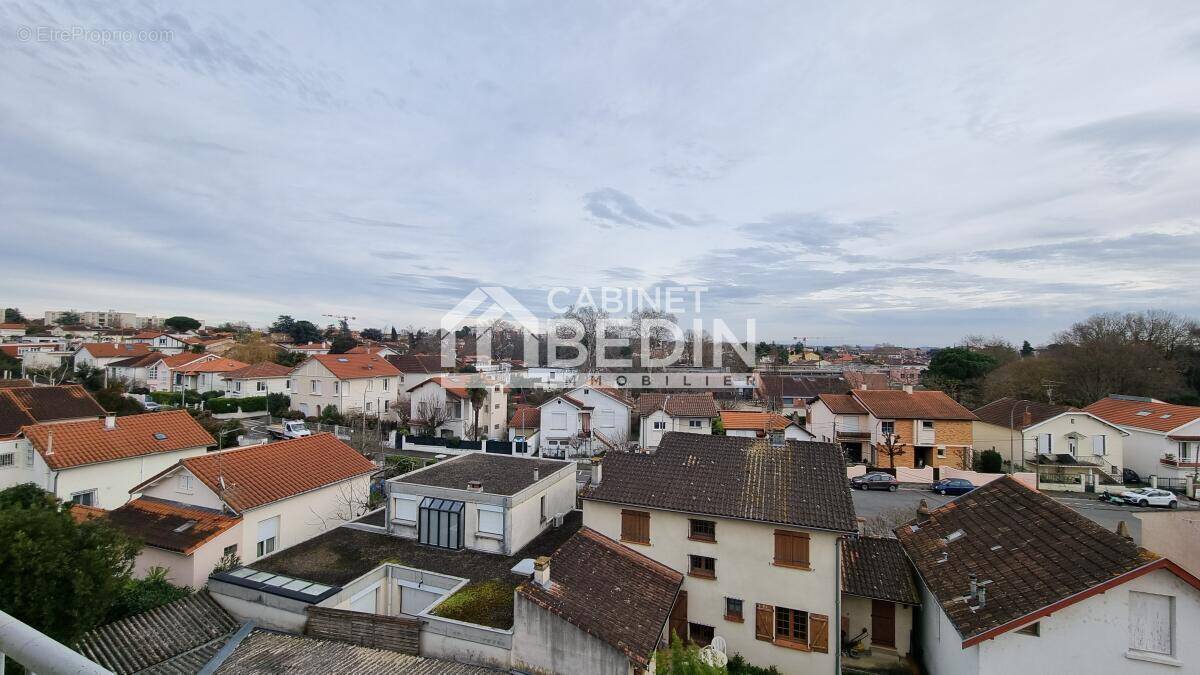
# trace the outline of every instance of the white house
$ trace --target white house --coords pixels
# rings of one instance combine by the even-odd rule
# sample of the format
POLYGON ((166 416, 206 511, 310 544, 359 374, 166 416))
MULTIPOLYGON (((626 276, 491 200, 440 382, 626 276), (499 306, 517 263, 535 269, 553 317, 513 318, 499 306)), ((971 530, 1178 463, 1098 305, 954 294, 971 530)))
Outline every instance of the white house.
POLYGON ((507 393, 503 384, 486 381, 478 376, 436 376, 408 389, 411 425, 425 433, 445 437, 472 438, 477 435, 473 433, 476 422, 475 407, 470 398, 470 390, 476 388, 485 390, 485 397, 479 408, 478 423, 481 435, 494 440, 503 438, 507 411, 507 393))
POLYGON ((433 464, 387 481, 387 526, 390 533, 440 548, 473 550, 511 556, 553 525, 555 518, 574 509, 576 492, 575 463, 486 453, 469 453, 433 464))
POLYGON ((1004 476, 895 531, 920 578, 921 603, 919 635, 925 664, 930 675, 974 675, 1012 673, 1081 673, 1111 675, 1196 672, 1200 667, 1200 641, 1189 639, 1189 629, 1200 625, 1200 581, 1170 560, 1146 550, 1091 521, 1069 507, 1004 476))
POLYGON ((133 387, 142 387, 147 386, 147 374, 149 366, 158 362, 163 358, 163 354, 158 351, 111 362, 107 365, 108 376, 111 381, 122 381, 133 387))
POLYGON ((572 389, 545 402, 539 408, 540 430, 538 434, 538 446, 546 456, 565 456, 569 454, 590 455, 600 450, 625 448, 628 441, 633 404, 618 391, 589 384, 572 389))
POLYGON ((203 393, 213 391, 226 392, 231 386, 225 379, 225 374, 246 368, 249 364, 208 353, 213 358, 194 361, 186 365, 173 369, 178 384, 189 390, 193 390, 203 393))
POLYGON ((1124 440, 1124 465, 1136 471, 1145 481, 1150 475, 1175 481, 1168 486, 1180 490, 1185 478, 1194 477, 1200 469, 1200 406, 1188 406, 1169 404, 1154 399, 1113 395, 1087 406, 1084 410, 1120 427, 1130 434, 1124 440))
POLYGON ((0 339, 20 338, 24 336, 26 331, 26 325, 21 323, 0 323, 0 339))
POLYGON ((385 357, 400 373, 401 390, 409 390, 436 375, 447 374, 453 369, 441 366, 440 355, 436 354, 406 354, 402 355, 390 355, 385 357))
POLYGON ((142 331, 126 339, 126 343, 143 344, 167 354, 178 354, 190 349, 190 345, 186 342, 184 337, 169 334, 159 331, 142 331))
POLYGON ((87 506, 113 509, 127 502, 131 488, 155 473, 185 458, 204 454, 208 447, 217 443, 186 411, 168 411, 73 422, 31 425, 22 427, 15 449, 14 461, 20 464, 19 472, 12 476, 16 483, 32 482, 63 500, 87 506))
POLYGON ((291 371, 291 408, 307 416, 319 416, 324 409, 331 406, 342 413, 364 413, 370 415, 383 415, 397 399, 399 384, 399 371, 381 356, 364 354, 318 354, 307 359, 291 371))
POLYGON ((0 489, 35 480, 34 472, 38 462, 27 441, 22 438, 21 431, 23 427, 40 424, 87 421, 99 419, 107 413, 81 385, 49 386, 26 386, 6 386, 0 390, 0 489))
POLYGON ((229 397, 238 398, 262 396, 269 394, 290 394, 290 381, 292 368, 271 362, 263 362, 246 366, 243 368, 222 373, 227 386, 225 395, 229 397))
POLYGON ((113 362, 151 353, 151 347, 145 344, 131 343, 83 343, 74 356, 76 371, 85 366, 99 369, 103 369, 113 362))
POLYGON ((640 395, 636 403, 639 420, 639 443, 642 448, 649 449, 655 448, 665 433, 678 432, 708 435, 712 433, 712 419, 719 417, 719 410, 711 393, 690 393, 670 394, 646 392, 640 395))
POLYGON ((777 413, 754 411, 720 411, 720 417, 726 436, 761 437, 774 433, 781 433, 786 440, 815 440, 814 435, 801 427, 791 419, 777 413))
POLYGON ((226 555, 237 555, 245 564, 295 545, 364 514, 368 506, 369 477, 376 469, 375 464, 327 432, 303 438, 225 450, 182 459, 128 490, 140 497, 109 515, 132 533, 147 532, 149 549, 139 556, 138 567, 142 571, 156 565, 169 567, 177 582, 201 587, 219 559, 226 555), (164 521, 182 527, 165 532, 164 521), (190 532, 203 524, 202 533, 190 532), (210 514, 202 519, 197 513, 210 514))

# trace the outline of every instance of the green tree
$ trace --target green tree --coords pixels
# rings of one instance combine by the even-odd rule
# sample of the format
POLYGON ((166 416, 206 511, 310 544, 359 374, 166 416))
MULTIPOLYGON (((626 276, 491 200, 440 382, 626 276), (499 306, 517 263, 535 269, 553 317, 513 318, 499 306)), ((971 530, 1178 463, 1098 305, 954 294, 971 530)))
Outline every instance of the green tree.
POLYGON ((996 367, 997 361, 993 356, 975 351, 967 347, 952 347, 938 350, 930 360, 927 372, 929 376, 944 380, 961 383, 974 380, 985 375, 996 367))
POLYGON ((1022 342, 1022 346, 1020 350, 1020 354, 1022 358, 1026 358, 1034 356, 1036 352, 1028 340, 1022 342))
POLYGON ((718 417, 712 420, 711 433, 713 435, 726 435, 726 430, 724 426, 722 418, 718 417))
POLYGON ((329 353, 334 354, 344 354, 360 344, 347 333, 343 333, 336 336, 330 345, 329 353))
POLYGON ((322 336, 320 329, 314 324, 308 321, 301 320, 294 323, 289 334, 292 338, 294 342, 298 344, 316 342, 320 340, 322 336))
POLYGON ((168 328, 174 329, 178 332, 184 332, 198 329, 201 325, 200 321, 190 317, 184 316, 172 316, 163 321, 163 325, 168 328))
POLYGON ((269 331, 273 333, 280 333, 289 335, 292 335, 296 322, 290 315, 280 315, 274 323, 270 326, 269 331))
POLYGON ((186 597, 193 592, 189 586, 179 586, 169 583, 167 575, 168 569, 156 566, 149 569, 145 577, 140 579, 132 578, 125 583, 109 611, 103 623, 108 623, 139 614, 186 597))
POLYGON ((707 664, 700 659, 699 648, 694 644, 684 645, 679 636, 673 633, 669 651, 659 650, 655 656, 655 672, 664 675, 719 675, 726 672, 726 669, 707 664))
POLYGON ((4 323, 25 323, 26 319, 18 308, 5 308, 4 313, 4 323))
POLYGON ((278 350, 273 353, 271 360, 277 364, 294 367, 304 361, 308 357, 303 353, 284 350, 278 350))
POLYGON ((999 452, 989 449, 984 451, 980 454, 979 463, 979 471, 983 473, 1003 473, 1003 459, 999 452))
POLYGON ((77 523, 70 513, 71 504, 65 504, 48 495, 39 497, 30 486, 20 485, 0 492, 0 540, 6 543, 0 547, 0 609, 64 644, 72 644, 84 634, 102 623, 129 581, 139 546, 99 518, 77 523))
POLYGON ((366 340, 381 341, 385 338, 382 330, 374 328, 366 328, 361 331, 361 337, 366 340))
POLYGON ((61 314, 56 323, 60 325, 78 325, 81 321, 81 316, 76 310, 67 310, 61 314))
POLYGON ((473 412, 473 424, 474 440, 480 440, 486 437, 486 430, 479 429, 479 418, 481 409, 485 403, 487 396, 487 391, 484 387, 477 386, 471 386, 468 390, 468 396, 472 406, 473 412))

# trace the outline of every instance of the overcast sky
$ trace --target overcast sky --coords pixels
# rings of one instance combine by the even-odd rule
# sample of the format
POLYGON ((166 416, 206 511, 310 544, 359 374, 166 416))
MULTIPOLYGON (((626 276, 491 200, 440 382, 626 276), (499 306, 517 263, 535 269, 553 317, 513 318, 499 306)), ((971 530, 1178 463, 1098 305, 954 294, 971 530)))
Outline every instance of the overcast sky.
POLYGON ((1200 4, 1184 2, 943 3, 690 2, 400 3, 148 3, 0 3, 0 223, 4 233, 0 302, 37 317, 45 308, 107 309, 260 323, 282 313, 318 321, 325 312, 355 315, 355 326, 430 324, 475 287, 497 284, 544 313, 547 287, 703 285, 701 316, 757 321, 759 337, 943 345, 975 332, 1038 341, 1094 311, 1160 308, 1200 314, 1200 4), (171 30, 170 39, 108 43, 46 35, 45 29, 171 30))

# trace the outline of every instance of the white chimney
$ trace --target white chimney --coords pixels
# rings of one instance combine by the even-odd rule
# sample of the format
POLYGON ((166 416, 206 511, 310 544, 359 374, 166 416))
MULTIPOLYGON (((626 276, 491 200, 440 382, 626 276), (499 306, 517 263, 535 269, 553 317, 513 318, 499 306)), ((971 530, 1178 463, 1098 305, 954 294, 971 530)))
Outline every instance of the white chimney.
POLYGON ((483 493, 483 485, 481 481, 475 480, 471 480, 473 481, 468 481, 467 488, 470 492, 483 493))
POLYGON ((977 596, 978 590, 977 576, 973 573, 968 574, 969 584, 969 599, 973 602, 977 596))
POLYGON ((105 417, 105 430, 112 430, 116 428, 116 416, 111 414, 105 417))
POLYGON ((592 467, 591 468, 591 481, 593 485, 599 485, 602 480, 602 462, 600 457, 593 457, 591 460, 592 467))
POLYGON ((540 480, 540 474, 539 469, 535 467, 533 470, 533 478, 534 482, 536 482, 540 480))
POLYGON ((868 388, 866 384, 864 383, 863 383, 859 385, 859 389, 862 390, 867 390, 868 388))
POLYGON ((535 583, 544 588, 549 589, 551 585, 550 574, 550 558, 547 556, 541 556, 536 559, 534 563, 534 573, 533 578, 535 583))
POLYGON ((866 531, 866 519, 862 517, 856 517, 856 526, 858 534, 861 536, 865 535, 866 531))
POLYGON ((913 393, 913 386, 911 385, 904 385, 902 390, 906 393, 911 394, 913 393))

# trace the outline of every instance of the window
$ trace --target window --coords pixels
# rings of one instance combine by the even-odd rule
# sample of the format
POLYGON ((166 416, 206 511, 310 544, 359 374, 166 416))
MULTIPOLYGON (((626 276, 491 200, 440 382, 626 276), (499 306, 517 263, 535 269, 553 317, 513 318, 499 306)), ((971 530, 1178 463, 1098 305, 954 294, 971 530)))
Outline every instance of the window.
POLYGON ((713 579, 716 579, 715 568, 715 558, 695 555, 689 555, 689 576, 713 579))
POLYGON ((463 502, 429 497, 424 497, 419 508, 418 542, 422 544, 455 550, 463 548, 462 516, 465 506, 463 502))
POLYGON ((1044 434, 1037 435, 1036 447, 1038 454, 1050 454, 1052 451, 1052 435, 1048 433, 1044 434))
POLYGON ((382 380, 382 390, 385 391, 389 391, 390 387, 390 380, 386 378, 382 380))
POLYGON ((740 599, 725 597, 725 614, 724 618, 729 621, 740 622, 744 622, 743 611, 743 601, 740 599))
POLYGON ((320 382, 316 380, 312 380, 310 383, 311 389, 311 393, 315 395, 320 395, 321 393, 320 382))
POLYGON ((1168 655, 1173 654, 1173 597, 1145 592, 1129 591, 1129 614, 1130 650, 1168 655))
POLYGON ((689 519, 689 539, 707 542, 715 542, 715 521, 689 519))
POLYGON ((417 497, 409 495, 394 495, 392 501, 392 519, 412 522, 416 522, 417 518, 417 497))
POLYGON ((560 412, 556 412, 551 414, 552 422, 552 429, 559 430, 566 430, 566 413, 560 412))
POLYGON ((238 546, 236 543, 231 545, 224 547, 223 552, 223 557, 229 557, 237 554, 238 550, 238 546))
POLYGON ((546 510, 546 499, 545 495, 540 495, 540 522, 544 523, 547 519, 546 510))
POLYGON ((667 427, 665 421, 653 421, 653 429, 658 430, 663 430, 667 427))
POLYGON ((25 462, 27 467, 34 467, 34 450, 31 444, 25 451, 25 462))
POLYGON ((702 420, 692 419, 694 420, 689 420, 689 428, 702 428, 702 420))
POLYGON ((627 510, 622 510, 621 531, 621 540, 626 542, 650 545, 650 514, 646 512, 627 510))
MULTIPOLYGON (((262 392, 267 391, 267 383, 264 381, 256 381, 256 391, 262 392)), ((238 382, 237 384, 239 385, 242 383, 238 382)), ((239 390, 240 392, 240 385, 239 390)))
POLYGON ((194 489, 193 476, 186 474, 178 476, 177 483, 177 491, 184 493, 192 493, 194 489))
POLYGON ((504 532, 504 511, 502 507, 480 505, 478 508, 478 531, 481 533, 503 536, 504 532))
POLYGON ((279 525, 280 518, 278 516, 258 522, 257 533, 256 556, 261 557, 268 555, 275 551, 278 547, 279 525))
POLYGON ((775 544, 774 565, 806 569, 809 569, 809 535, 805 533, 780 530, 775 530, 775 544))
POLYGON ((91 490, 79 492, 72 494, 71 499, 72 503, 84 506, 96 506, 96 489, 91 490))
POLYGON ((1025 635, 1037 637, 1040 636, 1040 622, 1034 622, 1015 631, 1015 633, 1025 635))
POLYGON ((945 446, 938 446, 937 449, 936 454, 938 458, 946 458, 946 450, 945 446))
MULTIPOLYGON (((338 395, 340 392, 340 381, 334 381, 333 386, 333 391, 334 395, 338 395)), ((369 385, 369 380, 367 384, 369 385)))
POLYGON ((690 641, 700 646, 708 646, 713 640, 715 635, 715 631, 714 627, 695 623, 689 623, 688 626, 690 641))
POLYGON ((1102 456, 1106 454, 1106 437, 1103 435, 1097 435, 1092 438, 1093 454, 1097 456, 1102 456))
MULTIPOLYGON (((372 391, 374 387, 374 380, 370 379, 368 379, 366 383, 366 390, 368 391, 372 391)), ((336 390, 335 388, 335 392, 336 394, 336 390)))
POLYGON ((237 392, 241 392, 242 390, 242 381, 239 380, 234 382, 234 391, 237 392))
POLYGON ((372 402, 366 402, 366 408, 365 408, 367 412, 371 412, 372 410, 372 402))
POLYGON ((807 645, 808 641, 808 612, 782 607, 775 607, 775 639, 807 645))
POLYGON ((8 467, 15 466, 15 453, 10 452, 8 453, 0 454, 0 467, 8 467))
POLYGON ((880 426, 880 431, 883 436, 892 436, 895 432, 895 422, 890 420, 886 421, 881 421, 880 426))
POLYGON ((930 420, 922 420, 922 429, 927 430, 934 430, 934 422, 930 420))
POLYGON ((285 380, 285 387, 289 392, 292 388, 292 382, 290 379, 286 379, 288 380, 285 380))

